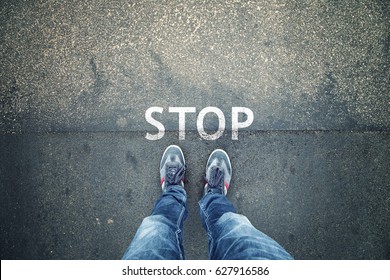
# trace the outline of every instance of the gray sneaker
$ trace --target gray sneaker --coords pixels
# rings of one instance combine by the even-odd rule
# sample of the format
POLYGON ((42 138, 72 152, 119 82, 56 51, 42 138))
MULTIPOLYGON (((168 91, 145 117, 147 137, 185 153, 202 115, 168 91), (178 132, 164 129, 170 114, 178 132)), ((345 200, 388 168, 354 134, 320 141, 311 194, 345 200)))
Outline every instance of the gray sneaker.
POLYGON ((174 185, 180 185, 184 187, 185 160, 182 150, 177 145, 173 145, 169 145, 164 152, 162 158, 160 162, 160 182, 163 191, 166 191, 169 186, 174 185))
POLYGON ((228 155, 225 151, 220 149, 215 149, 211 154, 207 162, 206 167, 206 184, 204 190, 204 195, 211 193, 217 193, 221 194, 226 195, 229 188, 230 183, 232 175, 232 168, 230 160, 228 155))

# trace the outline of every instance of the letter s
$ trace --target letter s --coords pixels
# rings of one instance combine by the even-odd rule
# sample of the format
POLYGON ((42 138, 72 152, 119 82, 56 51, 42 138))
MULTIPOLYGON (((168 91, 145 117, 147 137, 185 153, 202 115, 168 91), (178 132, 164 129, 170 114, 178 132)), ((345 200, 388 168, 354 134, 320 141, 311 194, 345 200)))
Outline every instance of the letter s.
POLYGON ((159 131, 157 134, 151 134, 147 132, 145 138, 149 140, 158 140, 162 138, 163 137, 165 133, 165 129, 164 125, 160 122, 156 120, 152 117, 152 113, 155 112, 163 113, 163 108, 161 107, 151 107, 147 109, 145 113, 145 117, 146 121, 156 127, 159 131))

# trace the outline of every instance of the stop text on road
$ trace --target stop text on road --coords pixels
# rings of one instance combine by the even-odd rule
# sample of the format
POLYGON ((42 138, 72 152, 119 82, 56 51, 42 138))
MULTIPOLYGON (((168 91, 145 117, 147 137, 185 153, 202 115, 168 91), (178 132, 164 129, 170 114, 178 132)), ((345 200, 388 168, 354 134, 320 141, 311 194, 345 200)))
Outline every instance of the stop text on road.
MULTIPOLYGON (((215 140, 221 137, 225 130, 226 124, 224 112, 217 107, 204 107, 199 113, 197 117, 196 124, 197 130, 201 138, 207 140, 215 140), (210 134, 205 131, 204 126, 204 119, 207 114, 215 114, 218 118, 218 130, 215 132, 210 134)), ((253 123, 254 115, 251 109, 244 107, 232 107, 231 112, 231 124, 232 140, 238 140, 238 130, 242 128, 247 128, 253 123), (247 116, 245 121, 239 121, 239 114, 243 114, 247 116)), ((158 132, 154 134, 147 132, 145 138, 149 140, 158 140, 165 136, 165 127, 163 123, 155 119, 152 115, 155 113, 163 114, 165 108, 155 106, 148 108, 145 112, 145 118, 148 123, 154 126, 158 129, 158 132)), ((179 140, 185 140, 186 130, 186 113, 196 113, 196 107, 168 107, 168 113, 178 113, 179 135, 179 140)))

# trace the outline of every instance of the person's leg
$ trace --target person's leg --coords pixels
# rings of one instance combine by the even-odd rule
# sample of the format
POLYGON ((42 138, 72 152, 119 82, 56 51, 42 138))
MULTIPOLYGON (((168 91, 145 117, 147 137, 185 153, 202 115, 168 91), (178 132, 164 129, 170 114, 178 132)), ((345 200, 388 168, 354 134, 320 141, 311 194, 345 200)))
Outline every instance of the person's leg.
POLYGON ((151 215, 145 218, 138 229, 133 240, 124 255, 122 259, 184 259, 184 254, 182 245, 183 233, 183 223, 188 214, 185 206, 186 198, 186 194, 183 187, 179 186, 172 186, 165 192, 164 192, 156 203, 151 215))
POLYGON ((286 252, 278 243, 254 227, 245 216, 237 214, 235 209, 231 202, 227 199, 226 194, 229 187, 232 172, 229 157, 223 150, 216 150, 211 154, 206 167, 206 180, 205 193, 203 197, 199 202, 201 216, 203 225, 208 234, 209 244, 209 255, 210 259, 292 259, 291 255, 286 252))
POLYGON ((151 216, 145 218, 136 233, 130 245, 126 251, 122 259, 184 259, 184 252, 182 244, 183 240, 183 223, 187 216, 186 201, 186 193, 183 185, 185 165, 184 157, 179 147, 172 145, 167 148, 164 153, 160 165, 160 169, 161 181, 163 192, 161 196, 157 201, 152 212, 151 216))

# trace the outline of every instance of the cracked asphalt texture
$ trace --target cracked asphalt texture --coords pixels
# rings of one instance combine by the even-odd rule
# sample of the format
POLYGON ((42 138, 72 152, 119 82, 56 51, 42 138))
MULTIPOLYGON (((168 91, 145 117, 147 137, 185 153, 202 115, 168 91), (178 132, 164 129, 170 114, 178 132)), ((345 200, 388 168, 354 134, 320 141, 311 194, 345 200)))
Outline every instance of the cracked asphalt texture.
MULTIPOLYGON (((390 139, 389 135, 390 123, 390 1, 345 1, 318 0, 310 1, 63 1, 5 1, 0 3, 0 155, 1 259, 120 259, 143 218, 148 215, 160 193, 158 164, 165 147, 175 143, 183 148, 188 167, 186 179, 189 217, 185 225, 184 247, 188 259, 207 259, 207 238, 199 219, 197 202, 201 196, 205 164, 213 148, 224 148, 231 157, 234 171, 229 197, 240 213, 245 214, 256 227, 272 237, 297 259, 390 259, 390 139), (226 116, 226 129, 222 137, 214 141, 201 140, 196 127, 197 114, 208 105, 220 108, 226 116), (254 124, 239 131, 239 141, 231 140, 231 107, 249 107, 254 113, 254 124), (145 132, 156 133, 157 129, 145 120, 145 111, 152 106, 161 106, 164 112, 153 116, 164 124, 167 132, 160 141, 145 140, 145 132), (196 107, 196 113, 186 114, 186 139, 178 141, 178 114, 168 112, 168 107, 196 107)), ((212 134, 219 128, 215 115, 208 114, 203 125, 212 134)))

